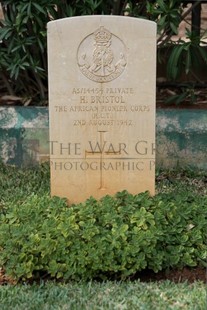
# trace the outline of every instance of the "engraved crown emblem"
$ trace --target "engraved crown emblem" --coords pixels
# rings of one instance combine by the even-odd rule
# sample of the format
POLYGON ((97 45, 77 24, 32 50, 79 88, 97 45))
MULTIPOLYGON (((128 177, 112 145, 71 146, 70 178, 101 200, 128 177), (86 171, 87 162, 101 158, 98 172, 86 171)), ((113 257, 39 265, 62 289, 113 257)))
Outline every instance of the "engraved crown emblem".
POLYGON ((94 33, 95 39, 95 41, 100 44, 104 44, 108 43, 111 38, 112 34, 102 26, 94 33))
POLYGON ((89 79, 98 83, 104 83, 109 82, 115 79, 120 76, 125 69, 127 64, 126 54, 126 48, 124 42, 118 37, 102 26, 104 25, 99 25, 99 28, 84 38, 81 42, 78 48, 77 57, 77 63, 83 75, 84 75, 89 79))

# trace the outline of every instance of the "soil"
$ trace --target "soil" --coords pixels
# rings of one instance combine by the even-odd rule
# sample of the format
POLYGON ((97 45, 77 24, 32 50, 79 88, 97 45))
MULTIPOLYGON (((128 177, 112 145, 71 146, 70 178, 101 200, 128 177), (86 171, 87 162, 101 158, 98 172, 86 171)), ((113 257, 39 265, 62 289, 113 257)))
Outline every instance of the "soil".
POLYGON ((182 87, 182 83, 181 86, 175 85, 177 86, 160 85, 157 87, 156 98, 156 106, 158 109, 161 108, 168 109, 172 108, 181 109, 207 109, 207 87, 198 87, 190 89, 186 87, 182 87), (179 103, 179 96, 183 96, 181 95, 185 96, 183 100, 179 103))
MULTIPOLYGON (((186 267, 180 270, 176 269, 174 269, 166 271, 161 271, 157 273, 154 273, 154 272, 150 270, 146 270, 139 273, 136 273, 134 276, 130 277, 130 280, 135 280, 140 279, 141 282, 154 282, 168 280, 175 283, 185 282, 192 283, 196 281, 200 281, 206 283, 207 285, 207 269, 200 267, 190 268, 186 267)), ((17 282, 11 278, 6 276, 3 270, 3 269, 0 268, 0 285, 15 285, 17 282)))
POLYGON ((160 281, 165 280, 169 280, 176 283, 183 282, 188 281, 186 282, 192 283, 196 281, 201 281, 205 283, 207 283, 207 269, 201 267, 191 268, 186 267, 180 270, 176 269, 174 269, 167 271, 161 271, 157 273, 153 273, 152 271, 144 271, 136 275, 137 280, 139 278, 141 282, 160 281))
POLYGON ((4 271, 1 267, 0 270, 0 285, 15 284, 16 284, 16 281, 11 278, 6 276, 4 271))

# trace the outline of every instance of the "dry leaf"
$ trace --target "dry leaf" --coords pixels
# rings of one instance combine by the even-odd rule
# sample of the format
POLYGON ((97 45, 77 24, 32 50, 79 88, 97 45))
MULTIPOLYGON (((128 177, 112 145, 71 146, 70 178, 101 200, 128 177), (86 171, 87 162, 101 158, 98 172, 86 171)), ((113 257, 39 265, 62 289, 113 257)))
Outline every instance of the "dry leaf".
POLYGON ((26 99, 24 102, 24 106, 27 106, 31 103, 32 99, 33 98, 28 98, 30 99, 26 99))
POLYGON ((13 102, 18 101, 22 101, 22 98, 20 97, 15 96, 11 95, 5 95, 1 97, 0 96, 0 101, 7 102, 8 100, 8 102, 12 101, 13 102))

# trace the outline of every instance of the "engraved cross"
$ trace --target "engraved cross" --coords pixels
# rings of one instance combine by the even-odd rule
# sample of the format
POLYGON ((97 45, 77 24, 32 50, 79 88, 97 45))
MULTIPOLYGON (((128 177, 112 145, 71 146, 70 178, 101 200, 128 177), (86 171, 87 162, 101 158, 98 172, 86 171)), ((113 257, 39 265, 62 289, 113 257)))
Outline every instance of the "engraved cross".
POLYGON ((122 153, 121 152, 120 150, 118 151, 114 151, 114 148, 111 152, 110 148, 111 150, 110 145, 107 151, 105 151, 106 140, 105 142, 104 139, 104 133, 107 131, 98 131, 100 134, 100 145, 98 142, 96 145, 94 149, 94 151, 91 147, 92 150, 90 151, 85 150, 85 157, 87 157, 87 155, 96 155, 96 154, 100 155, 100 185, 99 189, 102 190, 106 189, 105 188, 104 186, 103 171, 103 162, 104 154, 108 155, 113 154, 113 155, 118 154, 122 153), (98 148, 98 151, 95 150, 98 148))

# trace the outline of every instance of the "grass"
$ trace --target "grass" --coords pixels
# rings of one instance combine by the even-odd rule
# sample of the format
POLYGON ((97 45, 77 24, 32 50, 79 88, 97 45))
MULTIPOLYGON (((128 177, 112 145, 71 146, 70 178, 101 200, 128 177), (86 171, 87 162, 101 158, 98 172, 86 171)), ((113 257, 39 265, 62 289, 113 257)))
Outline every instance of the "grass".
MULTIPOLYGON (((34 193, 41 196, 44 195, 48 196, 50 193, 50 186, 49 165, 46 163, 39 168, 31 169, 18 169, 14 167, 7 167, 1 164, 0 165, 0 205, 5 205, 5 204, 21 200, 24 200, 34 193)), ((157 171, 156 176, 156 192, 171 193, 189 193, 197 195, 207 195, 207 175, 204 171, 188 169, 189 170, 175 169, 176 170, 161 171, 157 171)))
POLYGON ((46 163, 41 166, 40 169, 36 168, 32 169, 18 169, 14 167, 7 167, 1 164, 0 165, 0 205, 5 205, 19 201, 28 199, 28 197, 34 194, 41 196, 45 195, 46 196, 50 195, 50 184, 49 169, 49 165, 46 163))
POLYGON ((119 309, 154 310, 152 309, 161 310, 170 309, 174 310, 178 309, 187 310, 205 310, 207 306, 205 284, 198 282, 190 285, 186 283, 175 284, 168 281, 157 283, 142 283, 137 281, 135 282, 111 282, 99 283, 95 282, 83 283, 75 283, 63 284, 49 283, 29 286, 29 285, 6 286, 0 288, 1 310, 23 310, 27 309, 31 310, 50 309, 62 309, 79 310, 86 309, 90 310, 107 309, 112 310, 119 309))
MULTIPOLYGON (((190 309, 194 310, 198 309, 203 310, 207 309, 207 296, 206 285, 198 281, 193 284, 185 283, 175 283, 168 281, 153 283, 142 283, 138 281, 130 282, 108 282, 69 283, 65 284, 49 282, 45 283, 29 285, 14 285, 0 286, 0 310, 31 309, 65 309, 76 310, 87 309, 91 310, 96 309, 141 309, 145 310, 150 309, 165 309, 190 309)), ((49 196, 49 168, 47 164, 43 164, 40 169, 26 170, 0 165, 0 207, 5 207, 10 204, 14 204, 18 201, 24 202, 33 194, 49 196)), ((206 173, 201 171, 194 171, 190 169, 186 171, 182 170, 161 171, 157 172, 156 191, 169 193, 173 195, 180 193, 190 193, 194 195, 207 195, 207 180, 206 173)))

